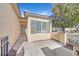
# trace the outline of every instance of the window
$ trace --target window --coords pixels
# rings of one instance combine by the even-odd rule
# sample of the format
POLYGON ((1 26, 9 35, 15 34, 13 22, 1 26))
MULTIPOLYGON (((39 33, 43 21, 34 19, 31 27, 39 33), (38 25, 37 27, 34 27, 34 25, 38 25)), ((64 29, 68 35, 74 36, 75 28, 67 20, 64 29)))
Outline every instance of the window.
POLYGON ((50 32, 50 23, 48 22, 43 22, 39 21, 31 20, 31 33, 43 33, 41 32, 47 33, 45 32, 50 32))
POLYGON ((41 31, 44 32, 46 32, 46 22, 41 22, 42 24, 41 28, 42 27, 41 31))
POLYGON ((36 31, 36 21, 33 21, 32 19, 31 24, 31 33, 35 33, 36 31))
POLYGON ((40 21, 36 21, 36 32, 39 33, 41 32, 41 22, 40 21))

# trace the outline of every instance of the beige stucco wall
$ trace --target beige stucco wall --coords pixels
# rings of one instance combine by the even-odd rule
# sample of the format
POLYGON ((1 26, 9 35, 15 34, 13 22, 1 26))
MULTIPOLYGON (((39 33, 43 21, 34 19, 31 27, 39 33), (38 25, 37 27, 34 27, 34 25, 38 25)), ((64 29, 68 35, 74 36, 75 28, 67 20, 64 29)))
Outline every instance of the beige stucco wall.
POLYGON ((21 31, 21 35, 26 35, 25 30, 27 27, 27 19, 22 18, 18 19, 20 20, 21 31))
POLYGON ((6 4, 0 4, 0 37, 7 35, 9 36, 9 40, 10 44, 9 45, 9 50, 11 48, 20 35, 20 27, 19 20, 11 5, 7 3, 8 4, 4 3, 6 4))
POLYGON ((37 33, 31 34, 31 20, 35 20, 45 22, 49 22, 49 20, 47 19, 35 18, 37 17, 33 18, 35 17, 30 17, 29 15, 27 25, 27 33, 26 31, 28 41, 31 42, 32 41, 43 40, 50 39, 51 38, 51 27, 52 27, 51 24, 49 25, 51 26, 50 28, 50 32, 48 33, 37 33))
MULTIPOLYGON (((0 48, 0 57, 1 55, 1 47, 0 48)), ((0 44, 1 46, 1 41, 0 40, 0 44)))
POLYGON ((52 36, 51 34, 52 39, 54 39, 58 41, 60 41, 60 42, 65 44, 65 33, 63 32, 52 32, 52 36))

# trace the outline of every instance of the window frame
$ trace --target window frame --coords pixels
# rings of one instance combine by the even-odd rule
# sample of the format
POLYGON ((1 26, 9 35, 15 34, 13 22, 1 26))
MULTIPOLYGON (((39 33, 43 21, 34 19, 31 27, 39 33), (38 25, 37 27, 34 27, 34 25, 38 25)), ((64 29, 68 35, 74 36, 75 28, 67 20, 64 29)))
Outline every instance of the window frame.
POLYGON ((49 33, 50 32, 50 22, 45 22, 45 21, 37 21, 37 20, 31 20, 31 32, 33 35, 34 33, 49 33), (40 25, 38 25, 38 22, 39 22, 40 25), (34 26, 33 26, 33 22, 34 22, 34 26), (33 32, 33 29, 34 29, 34 32, 33 32), (44 23, 46 24, 44 25, 44 23), (46 27, 44 28, 44 26, 46 27), (38 27, 40 27, 39 29, 38 27), (48 24, 49 24, 49 25, 48 24), (32 26, 33 26, 33 27, 32 26), (48 27, 49 26, 49 27, 48 27), (49 29, 48 29, 49 28, 49 29), (40 29, 40 30, 39 30, 40 29))

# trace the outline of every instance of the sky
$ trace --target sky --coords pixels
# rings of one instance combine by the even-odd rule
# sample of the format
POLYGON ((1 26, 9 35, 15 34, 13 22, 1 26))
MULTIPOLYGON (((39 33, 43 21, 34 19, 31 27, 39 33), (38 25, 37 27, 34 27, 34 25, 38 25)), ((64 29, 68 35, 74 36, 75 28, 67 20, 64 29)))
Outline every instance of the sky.
POLYGON ((18 4, 20 11, 21 16, 25 15, 24 14, 24 10, 25 11, 38 14, 43 15, 51 16, 53 14, 52 11, 53 4, 49 3, 18 3, 18 4))

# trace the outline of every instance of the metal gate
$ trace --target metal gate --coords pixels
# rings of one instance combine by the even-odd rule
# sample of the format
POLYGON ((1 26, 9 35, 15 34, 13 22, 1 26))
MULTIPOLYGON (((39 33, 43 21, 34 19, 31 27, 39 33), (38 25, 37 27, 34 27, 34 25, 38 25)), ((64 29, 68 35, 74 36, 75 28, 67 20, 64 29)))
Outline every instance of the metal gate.
POLYGON ((5 37, 0 38, 1 42, 1 47, 0 45, 1 49, 1 56, 8 56, 8 36, 3 36, 5 37))

